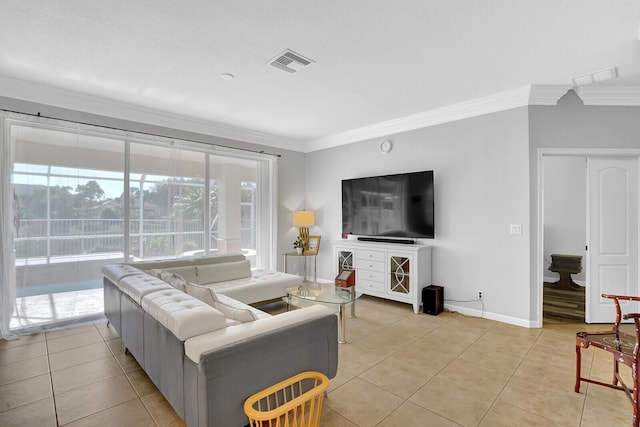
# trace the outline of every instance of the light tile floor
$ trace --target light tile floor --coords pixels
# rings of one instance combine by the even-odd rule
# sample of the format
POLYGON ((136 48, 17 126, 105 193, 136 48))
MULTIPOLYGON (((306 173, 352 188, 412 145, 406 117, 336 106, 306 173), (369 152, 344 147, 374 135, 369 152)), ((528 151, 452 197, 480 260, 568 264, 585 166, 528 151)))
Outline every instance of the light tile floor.
MULTIPOLYGON (((528 329, 452 313, 443 313, 437 316, 414 315, 410 306, 365 296, 357 301, 357 318, 347 320, 347 344, 340 345, 338 375, 331 381, 322 416, 322 426, 579 426, 630 425, 632 416, 631 407, 623 393, 598 386, 583 385, 580 395, 573 391, 575 367, 575 331, 607 329, 609 325, 548 324, 542 329, 528 329)), ((184 424, 130 355, 124 355, 122 344, 116 333, 103 322, 20 338, 15 341, 0 341, 0 426, 180 426, 184 424)), ((611 360, 603 351, 588 349, 583 352, 583 370, 601 379, 609 380, 611 360)), ((273 314, 283 310, 281 303, 264 307, 273 314)))

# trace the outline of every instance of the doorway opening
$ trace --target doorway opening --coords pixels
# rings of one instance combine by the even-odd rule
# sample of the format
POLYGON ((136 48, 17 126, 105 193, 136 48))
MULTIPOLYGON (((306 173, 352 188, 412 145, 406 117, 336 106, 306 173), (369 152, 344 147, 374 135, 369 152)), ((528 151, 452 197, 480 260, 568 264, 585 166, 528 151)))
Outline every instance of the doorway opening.
POLYGON ((543 321, 547 323, 570 322, 584 322, 585 318, 586 250, 587 192, 586 156, 543 156, 544 185, 543 190, 543 242, 543 321))
MULTIPOLYGON (((538 269, 538 312, 542 323, 553 320, 546 309, 554 297, 547 292, 544 283, 558 282, 559 278, 550 268, 553 253, 581 257, 581 269, 571 274, 570 280, 581 287, 573 295, 575 300, 581 300, 579 294, 584 288, 584 317, 582 321, 586 323, 612 323, 616 313, 609 301, 600 294, 640 295, 638 280, 639 229, 638 224, 638 162, 640 151, 631 149, 540 149, 539 154, 538 269)), ((635 304, 625 304, 625 311, 635 310, 635 304)), ((557 305, 571 305, 566 301, 558 301, 557 305)))

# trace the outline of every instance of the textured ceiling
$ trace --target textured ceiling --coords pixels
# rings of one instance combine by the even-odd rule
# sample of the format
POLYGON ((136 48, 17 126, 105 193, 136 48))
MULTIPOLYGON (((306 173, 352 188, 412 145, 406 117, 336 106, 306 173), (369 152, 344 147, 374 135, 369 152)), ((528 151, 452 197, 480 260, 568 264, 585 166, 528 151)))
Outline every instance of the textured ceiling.
POLYGON ((196 119, 268 136, 266 140, 305 144, 340 133, 531 85, 570 85, 572 77, 615 66, 619 77, 602 85, 640 86, 640 0, 487 0, 319 1, 211 0, 175 1, 2 0, 0 11, 0 76, 6 77, 196 119), (293 75, 266 65, 267 61, 288 48, 316 61, 293 75), (222 72, 235 74, 235 80, 220 79, 222 72))

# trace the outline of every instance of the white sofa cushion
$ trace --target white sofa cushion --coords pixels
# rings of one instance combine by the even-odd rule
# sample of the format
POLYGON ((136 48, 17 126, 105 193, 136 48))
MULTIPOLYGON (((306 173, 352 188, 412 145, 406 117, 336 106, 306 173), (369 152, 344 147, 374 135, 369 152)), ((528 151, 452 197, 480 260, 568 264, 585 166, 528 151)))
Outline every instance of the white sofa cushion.
POLYGON ((120 289, 126 294, 130 296, 139 306, 143 297, 150 293, 168 289, 175 289, 165 282, 157 278, 151 276, 145 273, 140 272, 139 274, 124 277, 120 280, 119 285, 120 289))
POLYGON ((172 272, 167 270, 157 269, 151 269, 147 270, 144 270, 144 272, 152 276, 160 279, 167 283, 173 287, 183 292, 186 292, 186 286, 187 281, 184 277, 177 273, 172 272))
POLYGON ((185 276, 189 282, 199 284, 199 285, 220 282, 224 282, 238 279, 252 277, 251 268, 249 260, 240 261, 229 262, 218 264, 210 264, 196 265, 197 276, 197 280, 191 280, 185 276))
POLYGON ((220 311, 176 289, 172 288, 148 294, 142 298, 141 307, 149 314, 174 334, 180 341, 205 333, 227 327, 227 319, 220 311))
POLYGON ((222 283, 213 283, 209 285, 219 294, 223 294, 243 303, 248 304, 280 298, 286 295, 286 288, 292 287, 302 284, 303 280, 301 276, 275 271, 254 270, 251 277, 229 281, 222 283))
POLYGON ((144 270, 142 271, 152 276, 157 278, 161 278, 161 273, 162 275, 163 270, 159 269, 147 269, 149 270, 144 270))
POLYGON ((206 265, 221 263, 226 263, 245 260, 247 258, 241 253, 226 253, 222 254, 219 254, 207 256, 193 257, 192 260, 194 265, 199 265, 208 264, 206 265))
POLYGON ((228 317, 227 313, 233 313, 234 318, 247 318, 244 313, 244 311, 248 311, 252 313, 252 315, 255 320, 263 318, 271 317, 272 315, 261 310, 233 299, 223 294, 215 294, 218 300, 216 303, 216 308, 228 317))
POLYGON ((193 284, 187 282, 186 287, 187 293, 192 296, 218 310, 226 317, 243 323, 253 321, 260 318, 254 311, 242 306, 235 305, 233 300, 231 298, 227 298, 223 301, 220 300, 220 296, 215 293, 213 289, 206 287, 193 284))
POLYGON ((146 260, 135 262, 127 263, 130 265, 139 268, 140 270, 157 269, 163 269, 166 267, 172 267, 170 268, 185 266, 189 266, 193 265, 193 258, 180 258, 176 259, 170 259, 150 260, 146 260))
POLYGON ((197 272, 195 266, 182 266, 178 267, 173 267, 161 268, 161 270, 172 273, 178 274, 188 282, 197 283, 197 272))
POLYGON ((110 281, 118 286, 121 279, 127 276, 138 275, 142 272, 139 269, 125 264, 110 264, 102 267, 101 271, 110 281))
POLYGON ((217 296, 212 289, 197 285, 189 282, 186 286, 186 292, 190 295, 207 304, 213 307, 217 301, 217 296))
POLYGON ((229 327, 189 338, 185 342, 185 353, 193 362, 199 363, 202 355, 216 349, 222 348, 269 332, 285 328, 295 323, 303 322, 307 320, 318 318, 331 314, 331 310, 325 306, 315 305, 314 306, 283 313, 276 316, 272 316, 243 324, 229 327))
POLYGON ((186 292, 186 287, 187 281, 184 277, 177 273, 172 272, 163 270, 161 270, 160 277, 161 279, 169 284, 178 290, 182 292, 186 292))

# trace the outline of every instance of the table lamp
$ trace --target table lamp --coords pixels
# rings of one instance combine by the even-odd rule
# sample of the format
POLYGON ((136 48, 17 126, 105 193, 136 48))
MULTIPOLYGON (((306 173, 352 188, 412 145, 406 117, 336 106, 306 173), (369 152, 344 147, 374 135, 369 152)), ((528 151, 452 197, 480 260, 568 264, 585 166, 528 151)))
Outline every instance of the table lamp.
POLYGON ((315 226, 315 212, 313 211, 301 210, 303 211, 293 211, 293 226, 299 227, 299 237, 304 241, 306 246, 307 239, 309 235, 309 227, 315 226))

